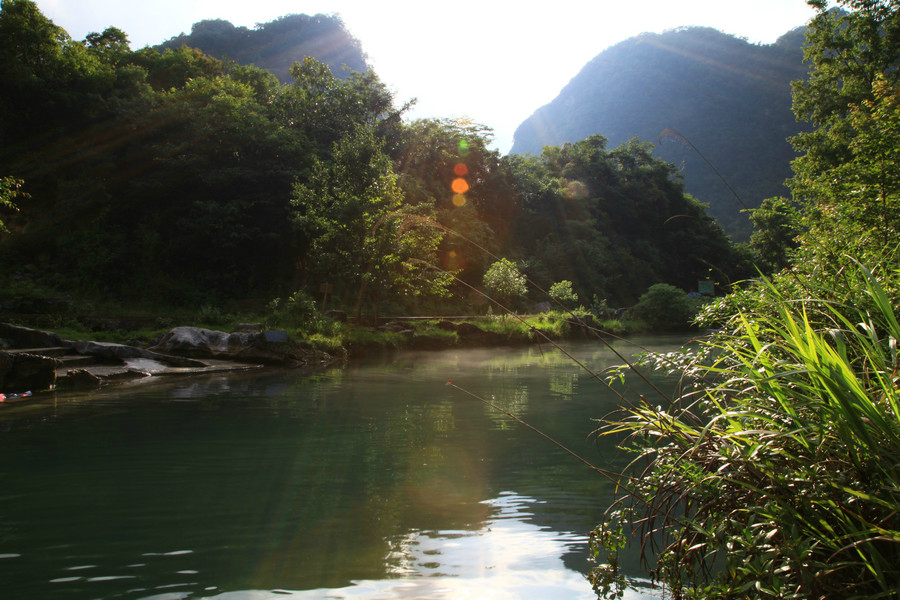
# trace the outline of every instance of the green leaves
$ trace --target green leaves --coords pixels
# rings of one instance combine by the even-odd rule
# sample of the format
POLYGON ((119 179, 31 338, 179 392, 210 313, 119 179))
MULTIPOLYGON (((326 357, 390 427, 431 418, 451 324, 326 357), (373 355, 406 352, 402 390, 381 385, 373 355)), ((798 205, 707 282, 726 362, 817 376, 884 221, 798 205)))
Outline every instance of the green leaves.
POLYGON ((900 593, 900 425, 897 342, 900 328, 893 306, 878 279, 866 267, 856 266, 871 302, 865 306, 836 301, 837 291, 801 301, 783 295, 773 283, 763 284, 767 302, 745 306, 735 317, 731 328, 714 336, 706 350, 697 350, 690 380, 698 382, 668 406, 654 407, 645 402, 606 422, 604 435, 629 433, 630 450, 650 462, 627 482, 633 514, 612 513, 599 530, 598 539, 604 539, 604 532, 635 528, 639 538, 655 534, 662 540, 657 563, 660 576, 675 593, 697 598, 843 598, 886 597, 900 593))
POLYGON ((506 308, 510 308, 505 304, 527 295, 526 279, 513 262, 506 258, 502 258, 490 266, 484 276, 484 286, 487 292, 496 298, 506 308))

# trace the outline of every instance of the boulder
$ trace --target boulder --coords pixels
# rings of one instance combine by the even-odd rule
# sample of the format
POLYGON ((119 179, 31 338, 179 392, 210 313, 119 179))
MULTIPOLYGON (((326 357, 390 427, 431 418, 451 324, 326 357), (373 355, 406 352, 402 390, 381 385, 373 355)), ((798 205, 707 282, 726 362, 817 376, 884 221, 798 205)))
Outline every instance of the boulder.
POLYGON ((102 379, 98 376, 85 369, 73 369, 67 371, 66 376, 60 380, 60 386, 70 389, 95 389, 101 386, 102 379))
POLYGON ((150 349, 155 352, 200 358, 211 358, 250 362, 277 364, 323 364, 331 361, 331 357, 295 343, 282 331, 266 331, 258 333, 238 332, 231 333, 195 327, 176 327, 162 336, 150 349))
POLYGON ((140 358, 154 360, 173 367, 190 367, 197 368, 207 366, 203 362, 184 357, 167 355, 133 346, 112 343, 89 341, 68 342, 78 354, 93 356, 106 361, 123 363, 128 359, 140 358))
POLYGON ((0 323, 0 338, 6 339, 11 341, 10 347, 19 348, 69 347, 70 343, 63 339, 57 334, 4 323, 0 323))
POLYGON ((39 391, 52 389, 56 381, 56 371, 62 362, 55 358, 25 353, 12 354, 0 351, 0 355, 5 355, 0 361, 6 370, 0 377, 0 391, 7 392, 39 391))

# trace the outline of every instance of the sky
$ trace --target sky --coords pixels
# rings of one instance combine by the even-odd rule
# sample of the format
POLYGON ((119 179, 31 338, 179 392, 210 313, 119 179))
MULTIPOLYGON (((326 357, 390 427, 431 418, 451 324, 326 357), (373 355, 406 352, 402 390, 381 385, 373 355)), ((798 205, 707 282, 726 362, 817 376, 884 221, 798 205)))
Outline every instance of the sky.
POLYGON ((394 95, 398 106, 414 98, 416 103, 407 118, 467 118, 494 130, 494 147, 504 154, 511 148, 516 127, 537 109, 553 100, 584 65, 606 48, 642 32, 660 32, 680 26, 709 26, 756 43, 771 43, 788 30, 806 24, 815 12, 802 0, 559 0, 555 1, 467 0, 444 1, 416 0, 36 0, 41 11, 78 41, 111 25, 125 31, 134 49, 159 43, 191 29, 193 23, 206 19, 225 19, 237 26, 252 27, 288 14, 339 14, 351 35, 359 40, 371 66, 394 95))

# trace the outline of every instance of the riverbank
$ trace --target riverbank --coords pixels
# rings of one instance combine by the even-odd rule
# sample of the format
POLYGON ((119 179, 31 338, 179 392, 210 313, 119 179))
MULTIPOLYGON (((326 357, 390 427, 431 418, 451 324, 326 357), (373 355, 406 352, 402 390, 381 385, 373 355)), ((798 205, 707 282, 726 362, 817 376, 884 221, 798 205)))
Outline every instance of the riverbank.
POLYGON ((522 316, 389 319, 376 325, 362 325, 337 318, 318 321, 314 328, 289 330, 271 329, 260 323, 241 323, 228 328, 231 332, 204 327, 177 327, 157 332, 137 329, 74 331, 70 328, 51 331, 0 322, 0 393, 16 393, 54 389, 88 388, 148 377, 200 374, 263 368, 266 364, 313 369, 392 351, 511 346, 569 339, 589 339, 605 331, 590 315, 549 314, 522 316))

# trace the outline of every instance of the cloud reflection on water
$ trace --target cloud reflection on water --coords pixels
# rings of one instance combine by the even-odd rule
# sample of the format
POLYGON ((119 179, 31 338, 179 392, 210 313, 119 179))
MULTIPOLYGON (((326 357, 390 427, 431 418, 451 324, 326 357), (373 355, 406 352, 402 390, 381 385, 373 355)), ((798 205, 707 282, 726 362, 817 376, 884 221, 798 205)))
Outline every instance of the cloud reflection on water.
MULTIPOLYGON (((595 595, 583 574, 566 568, 561 557, 575 546, 582 546, 588 541, 584 534, 554 531, 530 522, 535 499, 507 492, 487 502, 491 515, 479 530, 414 531, 390 541, 391 551, 386 558, 387 578, 378 580, 361 580, 343 588, 296 591, 282 590, 247 590, 224 593, 214 597, 221 600, 257 600, 281 598, 295 598, 303 600, 400 599, 424 598, 435 599, 538 600, 562 598, 578 600, 595 600, 595 595)), ((638 590, 628 590, 624 599, 635 600, 658 597, 638 590)))

